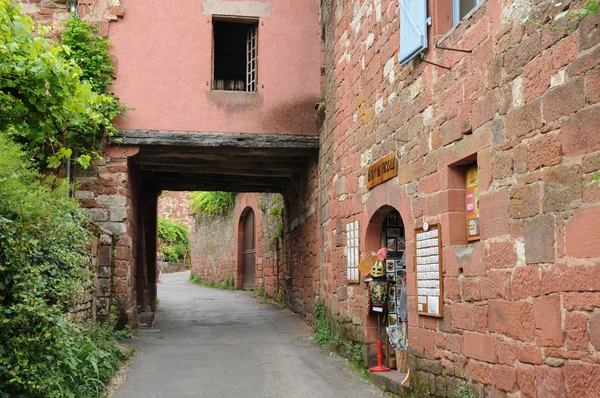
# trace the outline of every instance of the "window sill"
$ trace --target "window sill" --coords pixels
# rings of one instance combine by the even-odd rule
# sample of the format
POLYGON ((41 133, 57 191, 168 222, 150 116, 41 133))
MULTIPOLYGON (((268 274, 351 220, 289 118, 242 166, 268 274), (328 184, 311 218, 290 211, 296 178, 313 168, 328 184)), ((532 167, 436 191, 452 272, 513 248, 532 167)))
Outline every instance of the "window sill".
POLYGON ((485 0, 475 6, 470 12, 466 14, 464 18, 460 20, 458 24, 454 26, 440 39, 436 42, 436 47, 441 44, 452 35, 461 24, 465 21, 469 20, 476 13, 477 13, 482 6, 488 2, 485 0))
POLYGON ((225 90, 209 90, 206 95, 209 101, 217 105, 251 106, 259 106, 263 104, 263 98, 262 93, 258 92, 233 91, 225 90))

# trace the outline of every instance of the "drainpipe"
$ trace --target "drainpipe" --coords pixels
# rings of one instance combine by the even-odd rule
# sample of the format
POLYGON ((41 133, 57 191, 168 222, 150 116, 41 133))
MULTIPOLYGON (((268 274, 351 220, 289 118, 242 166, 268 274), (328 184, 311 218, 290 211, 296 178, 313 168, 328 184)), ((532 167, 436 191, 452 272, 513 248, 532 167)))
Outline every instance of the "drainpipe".
POLYGON ((71 187, 72 182, 71 163, 71 157, 67 158, 66 169, 66 176, 68 184, 68 196, 69 198, 72 197, 72 185, 71 187))

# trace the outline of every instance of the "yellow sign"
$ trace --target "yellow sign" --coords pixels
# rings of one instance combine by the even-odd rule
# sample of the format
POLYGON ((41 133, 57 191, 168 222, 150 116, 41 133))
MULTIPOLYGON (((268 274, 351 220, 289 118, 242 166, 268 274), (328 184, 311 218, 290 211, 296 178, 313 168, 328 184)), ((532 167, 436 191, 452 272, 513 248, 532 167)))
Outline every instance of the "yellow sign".
POLYGON ((395 152, 381 159, 374 164, 368 169, 367 184, 367 188, 371 189, 380 184, 398 175, 398 163, 395 152))
POLYGON ((466 212, 467 234, 467 241, 478 240, 480 237, 479 212, 479 201, 478 178, 478 169, 476 165, 466 170, 466 185, 465 196, 466 212))
POLYGON ((371 271, 372 267, 376 260, 376 256, 372 254, 369 254, 359 263, 358 268, 360 272, 363 276, 365 276, 369 275, 370 271, 371 271))

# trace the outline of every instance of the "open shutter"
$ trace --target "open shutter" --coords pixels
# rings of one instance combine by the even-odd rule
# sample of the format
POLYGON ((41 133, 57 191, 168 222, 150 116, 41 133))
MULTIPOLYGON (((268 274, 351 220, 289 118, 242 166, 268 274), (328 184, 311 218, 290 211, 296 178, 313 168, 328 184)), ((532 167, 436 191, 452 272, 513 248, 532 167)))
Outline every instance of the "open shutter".
POLYGON ((398 57, 399 62, 402 66, 406 64, 417 54, 427 48, 427 0, 399 0, 400 16, 400 49, 398 57))

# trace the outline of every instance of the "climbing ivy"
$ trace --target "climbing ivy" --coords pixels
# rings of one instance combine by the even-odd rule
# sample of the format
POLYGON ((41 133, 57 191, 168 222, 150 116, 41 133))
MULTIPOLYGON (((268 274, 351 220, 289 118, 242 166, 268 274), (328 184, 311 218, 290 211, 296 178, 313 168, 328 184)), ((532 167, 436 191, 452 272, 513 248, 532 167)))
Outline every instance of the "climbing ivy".
POLYGON ((200 191, 191 193, 189 202, 192 206, 192 213, 199 213, 205 216, 211 217, 217 215, 222 214, 235 204, 235 193, 231 192, 214 191, 208 192, 200 191))
POLYGON ((99 151, 109 137, 118 132, 112 120, 123 113, 125 108, 112 94, 104 92, 112 80, 113 63, 103 64, 110 56, 107 42, 99 37, 91 27, 87 27, 85 22, 69 20, 63 41, 58 43, 45 37, 50 28, 41 26, 35 27, 32 18, 21 13, 21 4, 7 0, 0 0, 0 95, 0 131, 4 132, 13 140, 21 144, 28 153, 28 158, 41 167, 58 168, 69 157, 86 169, 93 158, 100 158, 99 151), (74 45, 76 40, 82 40, 82 45, 75 45, 73 52, 68 44, 74 45), (94 72, 93 68, 99 68, 99 73, 94 72), (77 63, 83 63, 83 69, 77 63))

